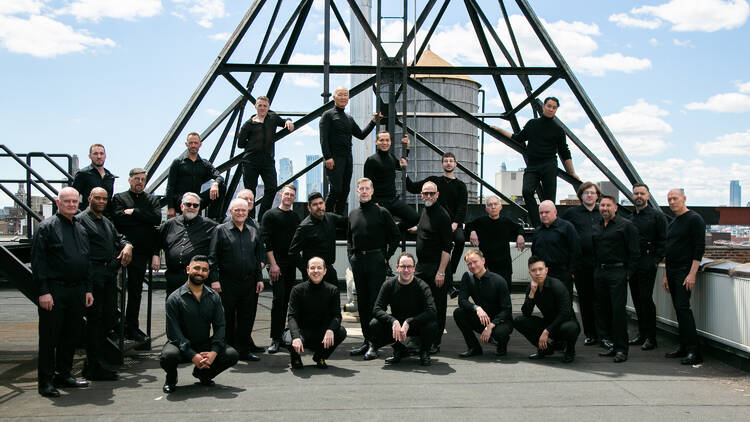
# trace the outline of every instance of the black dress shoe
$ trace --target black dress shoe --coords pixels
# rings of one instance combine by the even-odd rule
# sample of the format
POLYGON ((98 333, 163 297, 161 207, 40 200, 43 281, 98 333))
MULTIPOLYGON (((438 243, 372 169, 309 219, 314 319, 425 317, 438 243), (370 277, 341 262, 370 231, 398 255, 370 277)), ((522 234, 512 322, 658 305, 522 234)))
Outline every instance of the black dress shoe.
POLYGON ((657 346, 657 342, 655 338, 646 338, 646 339, 641 346, 641 349, 645 351, 652 350, 656 348, 657 346))
POLYGON ((605 349, 611 349, 615 346, 614 345, 609 339, 602 339, 600 342, 600 346, 605 349))
POLYGON ((431 355, 436 354, 440 352, 440 345, 438 344, 433 344, 430 348, 428 352, 431 355))
POLYGON ((291 358, 291 365, 292 369, 300 369, 304 368, 304 366, 299 356, 297 356, 291 358))
POLYGON ((569 351, 566 351, 563 356, 562 361, 564 363, 570 363, 574 361, 575 357, 575 354, 574 350, 571 354, 569 351))
POLYGON ((60 392, 51 384, 49 383, 39 384, 38 390, 39 394, 45 397, 48 397, 55 398, 60 396, 60 392))
POLYGON ((272 354, 274 354, 278 352, 280 347, 280 340, 272 340, 272 341, 271 345, 266 349, 267 353, 272 354))
POLYGON ((386 270, 386 276, 389 277, 394 277, 395 275, 394 271, 393 270, 390 265, 387 265, 386 270))
POLYGON ((320 369, 326 369, 329 367, 328 366, 325 360, 316 354, 313 355, 313 360, 316 364, 316 367, 320 369))
POLYGON ((689 354, 687 352, 684 348, 680 347, 671 352, 665 353, 665 358, 680 358, 685 357, 689 354))
POLYGON ((604 357, 611 357, 615 356, 617 352, 613 348, 606 350, 598 353, 599 356, 604 357))
POLYGON ((369 347, 366 353, 364 354, 363 359, 367 361, 372 360, 377 358, 379 354, 378 350, 373 347, 369 347))
POLYGON ((470 348, 463 352, 459 353, 459 357, 464 358, 466 358, 474 356, 478 356, 483 354, 481 347, 477 347, 475 348, 470 348))
POLYGON ((614 356, 613 361, 616 363, 621 363, 626 361, 628 357, 627 354, 626 354, 622 352, 616 352, 614 356))
POLYGON ((459 290, 452 286, 451 287, 449 291, 449 295, 451 299, 457 298, 459 294, 459 290))
POLYGON ((507 343, 500 343, 502 344, 498 344, 496 349, 495 354, 497 356, 506 356, 507 354, 507 343))
POLYGON ((265 348, 257 346, 254 342, 252 343, 251 343, 248 349, 249 352, 254 353, 261 353, 265 352, 265 348))
POLYGON ((584 340, 583 344, 586 346, 589 346, 594 345, 598 342, 597 338, 593 337, 586 337, 584 340))
POLYGON ((365 341, 363 344, 358 347, 354 348, 350 350, 350 355, 353 356, 357 356, 364 355, 369 349, 369 344, 365 341))
POLYGON ((429 354, 427 350, 422 350, 420 353, 420 365, 423 366, 430 366, 431 364, 431 359, 429 354))
POLYGON ((646 339, 640 335, 637 336, 629 340, 628 343, 630 345, 642 345, 646 339))
POLYGON ((205 378, 207 379, 200 379, 199 382, 202 386, 209 387, 215 386, 215 383, 213 379, 209 379, 205 378))
POLYGON ((548 346, 548 348, 544 350, 540 349, 537 350, 537 352, 533 353, 528 356, 529 359, 534 360, 538 360, 543 359, 547 356, 552 355, 550 354, 554 353, 548 346))
POLYGON ((79 388, 88 387, 89 383, 86 381, 80 381, 75 378, 71 376, 64 377, 60 376, 55 376, 53 379, 53 386, 61 388, 79 388))
POLYGON ((681 360, 681 364, 686 365, 694 365, 698 364, 703 363, 703 359, 701 355, 697 353, 691 352, 689 353, 688 353, 686 357, 681 360))
POLYGON ((170 394, 176 391, 177 387, 175 386, 177 385, 165 383, 162 389, 165 394, 170 394))
POLYGON ((146 341, 147 340, 147 336, 146 336, 139 331, 141 330, 136 330, 126 333, 126 339, 134 341, 138 343, 141 343, 146 341))
POLYGON ((240 356, 239 360, 246 361, 250 361, 255 362, 260 361, 260 357, 252 353, 249 352, 241 355, 240 356))
POLYGON ((393 355, 390 357, 385 359, 385 363, 388 364, 395 364, 399 362, 405 357, 408 355, 408 351, 407 351, 406 347, 402 346, 400 347, 394 347, 393 350, 393 355))

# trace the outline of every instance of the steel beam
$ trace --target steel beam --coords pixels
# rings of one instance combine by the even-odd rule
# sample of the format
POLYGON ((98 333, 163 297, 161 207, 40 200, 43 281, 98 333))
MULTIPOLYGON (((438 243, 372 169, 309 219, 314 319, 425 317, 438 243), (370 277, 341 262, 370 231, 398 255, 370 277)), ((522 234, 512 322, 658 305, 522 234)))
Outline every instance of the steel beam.
POLYGON ((350 41, 350 33, 346 24, 341 14, 335 4, 334 0, 331 0, 331 8, 338 22, 341 29, 344 33, 348 41, 350 41))
MULTIPOLYGON (((485 66, 408 66, 408 73, 412 75, 418 74, 447 75, 523 75, 562 76, 560 69, 553 67, 511 67, 497 66, 492 68, 485 66)), ((228 63, 222 67, 222 73, 243 72, 275 73, 279 72, 288 73, 313 73, 322 74, 324 70, 324 65, 304 64, 263 64, 241 63, 228 63)), ((371 65, 330 65, 329 72, 333 74, 375 74, 377 66, 371 65)), ((384 72, 391 71, 400 72, 401 68, 397 65, 383 65, 380 69, 384 72)))
POLYGON ((374 48, 384 57, 388 57, 382 46, 378 41, 378 39, 372 29, 366 18, 357 4, 355 0, 347 0, 351 9, 351 11, 355 16, 359 22, 365 34, 371 42, 374 48))
MULTIPOLYGON (((438 0, 429 0, 425 5, 421 13, 418 17, 414 25, 409 33, 405 36, 404 41, 395 56, 396 59, 402 59, 406 60, 405 56, 409 56, 406 53, 409 46, 414 40, 417 32, 424 22, 437 1, 438 0)), ((406 7, 404 10, 406 11, 406 7)))
MULTIPOLYGON (((308 14, 313 2, 312 0, 305 0, 304 6, 302 8, 296 23, 291 33, 285 49, 280 59, 280 64, 286 64, 290 59, 305 23, 308 14)), ((266 95, 270 100, 271 103, 274 98, 282 77, 283 77, 283 73, 277 72, 270 84, 266 95)))

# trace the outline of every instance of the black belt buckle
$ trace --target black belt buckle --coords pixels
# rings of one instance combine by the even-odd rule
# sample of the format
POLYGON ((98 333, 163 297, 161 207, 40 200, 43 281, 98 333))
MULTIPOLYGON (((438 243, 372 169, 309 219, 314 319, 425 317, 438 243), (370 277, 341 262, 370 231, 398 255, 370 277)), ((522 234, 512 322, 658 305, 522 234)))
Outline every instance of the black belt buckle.
POLYGON ((359 251, 355 252, 355 254, 360 255, 365 255, 372 254, 377 252, 381 252, 381 250, 379 249, 372 249, 374 250, 369 250, 359 251))
POLYGON ((617 268, 624 267, 624 263, 620 263, 605 263, 599 264, 599 267, 602 269, 613 268, 617 268))

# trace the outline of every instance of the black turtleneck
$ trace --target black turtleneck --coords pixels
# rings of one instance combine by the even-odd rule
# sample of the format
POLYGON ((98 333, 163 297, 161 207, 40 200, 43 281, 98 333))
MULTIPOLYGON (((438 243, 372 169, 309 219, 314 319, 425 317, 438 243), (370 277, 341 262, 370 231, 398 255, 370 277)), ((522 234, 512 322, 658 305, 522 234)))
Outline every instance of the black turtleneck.
POLYGON ((370 133, 375 126, 374 122, 370 120, 367 126, 363 129, 359 127, 350 114, 346 113, 342 108, 335 107, 323 113, 320 119, 319 127, 320 129, 320 139, 322 154, 326 160, 338 155, 351 155, 352 139, 352 135, 362 140, 370 133))
POLYGON ((330 329, 335 332, 339 327, 341 323, 340 299, 337 287, 326 282, 314 283, 309 280, 296 285, 291 291, 288 312, 288 325, 292 338, 300 338, 300 329, 330 329))
POLYGON ((348 221, 347 240, 347 249, 349 256, 357 252, 372 251, 370 250, 381 249, 386 259, 390 258, 397 248, 400 237, 400 233, 389 211, 382 207, 375 204, 374 200, 359 204, 361 206, 350 213, 348 221))
POLYGON ((551 160, 555 160, 555 155, 558 154, 561 160, 564 161, 571 158, 571 154, 566 142, 565 132, 559 125, 555 123, 554 118, 541 117, 529 120, 524 127, 519 133, 513 135, 512 139, 527 144, 526 157, 528 165, 543 163, 551 160))
POLYGON ((427 263, 440 263, 442 252, 450 253, 452 246, 452 237, 451 220, 446 210, 437 204, 432 205, 423 209, 417 228, 416 254, 419 261, 423 261, 427 263))
POLYGON ((376 153, 367 158, 364 165, 364 177, 368 178, 372 181, 374 189, 373 198, 376 202, 390 200, 394 199, 397 195, 395 183, 396 173, 401 168, 398 160, 391 151, 382 151, 378 149, 376 153))
POLYGON ((430 176, 420 181, 412 182, 407 174, 406 183, 406 188, 409 193, 420 194, 422 186, 425 182, 430 181, 436 184, 439 194, 437 203, 446 209, 452 221, 463 225, 465 220, 467 208, 467 189, 465 183, 457 178, 450 178, 443 175, 439 176, 430 176))

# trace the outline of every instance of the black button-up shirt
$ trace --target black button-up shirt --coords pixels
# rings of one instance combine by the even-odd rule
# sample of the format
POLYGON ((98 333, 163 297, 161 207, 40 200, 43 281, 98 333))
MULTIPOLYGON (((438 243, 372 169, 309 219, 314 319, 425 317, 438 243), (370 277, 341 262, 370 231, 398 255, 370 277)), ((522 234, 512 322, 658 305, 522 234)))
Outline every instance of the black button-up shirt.
POLYGON ((347 156, 351 156, 352 140, 352 135, 362 140, 370 133, 375 126, 375 124, 371 119, 365 128, 361 129, 354 120, 353 117, 340 108, 336 107, 323 113, 319 123, 321 148, 323 157, 327 159, 342 155, 347 156))
POLYGON ((402 324, 406 322, 424 323, 437 318, 437 313, 433 297, 429 286, 421 279, 414 277, 410 283, 405 285, 398 282, 398 276, 385 281, 380 290, 373 309, 373 317, 384 324, 392 325, 394 321, 398 321, 402 324), (390 306, 392 314, 388 314, 386 309, 390 306))
POLYGON ((115 176, 108 170, 104 168, 105 176, 101 176, 98 170, 91 165, 81 169, 75 174, 72 187, 76 189, 82 197, 79 206, 80 211, 88 208, 89 203, 88 199, 91 191, 97 187, 104 188, 107 192, 107 196, 108 200, 112 198, 114 186, 115 176))
POLYGON ((624 263, 629 275, 634 272, 640 255, 638 232, 635 226, 628 220, 618 215, 616 215, 605 227, 603 219, 601 222, 594 237, 594 246, 596 261, 597 264, 607 264, 624 263))
POLYGON ((117 194, 113 197, 111 209, 112 215, 112 221, 117 229, 133 244, 134 254, 149 255, 157 248, 157 232, 156 227, 161 223, 161 206, 158 198, 145 192, 136 194, 129 190, 117 194), (127 209, 134 209, 133 213, 129 215, 123 212, 127 209))
POLYGON ((597 229, 601 223, 602 218, 597 204, 590 212, 583 204, 569 209, 560 216, 562 218, 570 222, 575 228, 578 234, 581 251, 581 258, 580 262, 581 266, 589 266, 593 265, 594 258, 593 237, 595 229, 597 229))
POLYGON ((89 257, 91 261, 98 262, 110 262, 126 245, 130 244, 123 235, 118 232, 114 225, 108 218, 103 216, 97 217, 90 208, 83 211, 77 215, 79 221, 86 230, 89 239, 90 251, 89 257))
POLYGON ((666 263, 669 268, 689 267, 694 260, 700 262, 705 250, 705 223, 701 216, 692 210, 688 210, 687 212, 677 217, 669 223, 666 244, 666 263))
POLYGON ((304 269, 309 259, 316 256, 324 259, 325 263, 330 266, 335 262, 336 252, 336 227, 345 225, 347 219, 334 213, 330 213, 326 212, 322 219, 317 219, 311 215, 307 216, 297 228, 291 242, 289 249, 289 254, 292 262, 296 262, 301 271, 305 274, 304 269), (302 255, 300 262, 300 251, 302 255))
POLYGON ((184 215, 179 215, 164 222, 158 230, 159 244, 165 253, 167 268, 173 271, 184 271, 184 269, 189 263, 193 256, 198 255, 209 255, 211 238, 216 225, 212 220, 198 216, 189 221, 184 218, 184 215))
POLYGON ((536 228, 532 245, 532 254, 536 255, 542 258, 548 267, 566 267, 569 271, 573 271, 577 260, 580 255, 580 245, 577 232, 572 224, 566 220, 557 218, 548 227, 543 224, 536 228))
POLYGON ((223 289, 231 289, 243 291, 252 287, 254 291, 255 282, 262 281, 261 264, 265 253, 258 230, 245 223, 241 232, 234 223, 230 221, 216 226, 211 240, 209 260, 211 265, 211 269, 209 278, 211 282, 220 281, 223 289))
POLYGON ((373 200, 365 203, 360 203, 360 207, 351 211, 348 221, 347 240, 347 250, 350 257, 355 253, 381 249, 385 258, 388 259, 393 255, 398 245, 400 238, 400 233, 393 218, 388 210, 375 204, 373 200))
POLYGON ((640 243, 640 251, 642 256, 649 256, 655 258, 658 263, 665 255, 666 234, 667 228, 667 221, 663 212, 648 205, 640 211, 636 209, 630 216, 630 221, 635 225, 638 230, 640 243))
POLYGON ((445 209, 436 203, 429 207, 424 207, 417 226, 416 254, 419 262, 432 263, 440 263, 443 252, 451 253, 452 245, 452 233, 450 217, 445 209))
POLYGON ((300 337, 300 329, 329 330, 335 331, 341 326, 341 312, 339 292, 336 286, 322 281, 316 284, 309 280, 292 287, 290 295, 288 311, 288 325, 292 339, 300 337))
POLYGON ((479 242, 479 248, 484 255, 487 261, 500 262, 504 266, 509 266, 511 262, 510 247, 509 243, 517 240, 518 235, 524 235, 523 228, 518 224, 504 216, 500 215, 498 219, 493 219, 486 215, 469 222, 466 226, 465 232, 470 234, 473 230, 476 232, 479 242))
POLYGON ((491 322, 496 325, 504 321, 508 321, 512 320, 512 306, 509 289, 506 281, 499 275, 490 271, 486 271, 484 275, 478 279, 470 272, 466 272, 463 276, 461 282, 458 303, 461 308, 468 312, 476 312, 476 307, 479 306, 486 312, 491 319, 491 322), (470 297, 475 303, 469 302, 470 297))
POLYGON ((534 298, 528 298, 531 290, 530 284, 527 288, 524 302, 522 306, 522 314, 527 317, 532 315, 535 306, 541 311, 543 318, 547 330, 551 332, 559 328, 562 323, 567 321, 576 319, 572 306, 571 298, 567 288, 560 280, 552 277, 547 277, 543 284, 543 288, 535 292, 534 298))
POLYGON ((88 275, 89 267, 89 240, 86 231, 75 216, 72 221, 58 213, 41 222, 34 233, 32 244, 31 259, 33 279, 36 283, 40 296, 50 293, 49 284, 56 283, 67 285, 84 284, 88 293, 92 291, 91 281, 88 275))
POLYGON ((463 224, 465 220, 467 208, 467 189, 465 183, 457 178, 450 178, 443 175, 439 176, 430 176, 420 181, 413 182, 407 175, 406 180, 406 188, 409 193, 420 194, 424 183, 429 181, 435 183, 439 194, 437 204, 445 208, 451 218, 451 222, 459 223, 459 226, 463 224))
POLYGON ((300 221, 299 216, 292 210, 285 211, 280 208, 276 207, 264 213, 261 228, 262 237, 265 244, 265 248, 267 252, 273 252, 277 265, 285 264, 289 262, 289 248, 300 221))
POLYGON ((212 180, 218 183, 223 183, 223 178, 220 174, 214 167, 212 163, 198 156, 195 162, 189 158, 187 150, 182 155, 174 160, 170 166, 167 183, 166 196, 168 203, 168 208, 173 208, 178 209, 181 203, 182 195, 187 192, 191 192, 201 195, 201 186, 207 181, 212 180))
POLYGON ((190 360, 197 354, 204 351, 213 351, 221 354, 225 349, 225 318, 220 296, 210 288, 204 286, 199 302, 185 283, 170 295, 166 302, 165 308, 166 314, 166 334, 169 343, 177 347, 184 359, 190 360))
POLYGON ((263 122, 256 122, 251 118, 243 124, 240 130, 237 142, 237 147, 245 149, 246 153, 257 152, 263 152, 269 154, 272 158, 275 153, 275 143, 274 139, 277 127, 284 127, 287 120, 291 121, 291 119, 282 119, 279 115, 269 110, 263 122))

